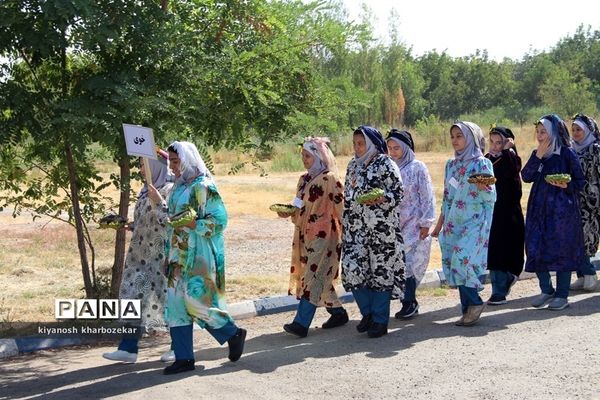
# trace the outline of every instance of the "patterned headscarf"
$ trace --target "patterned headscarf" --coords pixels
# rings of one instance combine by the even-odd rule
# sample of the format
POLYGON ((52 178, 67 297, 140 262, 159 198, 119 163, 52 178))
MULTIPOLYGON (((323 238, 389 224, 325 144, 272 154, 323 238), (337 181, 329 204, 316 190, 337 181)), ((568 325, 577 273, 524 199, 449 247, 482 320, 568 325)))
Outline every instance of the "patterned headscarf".
POLYGON ((573 123, 579 126, 585 133, 584 138, 580 143, 571 138, 571 144, 578 155, 585 153, 588 147, 595 142, 600 139, 600 133, 597 124, 594 119, 583 114, 578 114, 573 117, 573 123))
POLYGON ((411 134, 407 131, 400 131, 397 129, 392 129, 388 134, 386 141, 392 140, 398 143, 402 147, 403 151, 402 157, 398 160, 394 160, 398 166, 400 170, 402 169, 411 162, 415 159, 414 147, 414 143, 411 134))
POLYGON ((366 153, 361 157, 355 157, 356 163, 361 166, 367 161, 374 155, 378 153, 387 154, 387 147, 384 139, 382 135, 378 130, 374 128, 369 126, 364 125, 358 127, 354 132, 354 134, 361 134, 364 136, 367 147, 366 153))
POLYGON ((483 152, 485 148, 485 139, 481 129, 477 124, 467 121, 461 121, 457 120, 451 127, 450 132, 453 127, 458 127, 463 134, 466 140, 465 148, 461 152, 455 151, 455 160, 466 161, 483 156, 483 152))
POLYGON ((547 158, 554 154, 560 154, 561 149, 563 146, 570 147, 570 137, 565 123, 557 114, 551 114, 544 116, 537 121, 535 125, 542 124, 548 133, 550 140, 550 145, 548 151, 543 156, 543 158, 547 158))
POLYGON ((308 169, 308 173, 311 177, 315 177, 324 171, 329 171, 337 176, 338 172, 334 156, 329 147, 330 140, 326 137, 306 137, 302 148, 312 155, 314 159, 313 165, 308 169))
POLYGON ((180 142, 175 140, 168 148, 168 151, 175 152, 178 156, 180 160, 180 164, 181 176, 176 181, 182 181, 186 183, 191 183, 197 176, 211 176, 211 175, 207 168, 196 147, 193 143, 184 141, 180 142))

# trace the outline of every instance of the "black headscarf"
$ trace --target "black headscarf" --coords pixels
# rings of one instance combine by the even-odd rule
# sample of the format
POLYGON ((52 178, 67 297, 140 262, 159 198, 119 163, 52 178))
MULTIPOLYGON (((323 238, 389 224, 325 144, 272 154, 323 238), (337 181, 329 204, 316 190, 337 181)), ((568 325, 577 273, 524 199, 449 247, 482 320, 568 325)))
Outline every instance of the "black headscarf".
MULTIPOLYGON (((502 136, 506 139, 510 138, 515 139, 515 137, 513 133, 510 128, 502 126, 498 126, 494 125, 490 128, 489 134, 498 134, 502 136)), ((514 152, 518 155, 517 149, 515 145, 513 148, 514 152)))
POLYGON ((386 141, 392 138, 394 138, 401 141, 410 147, 410 148, 413 152, 415 151, 414 142, 411 135, 408 131, 401 131, 395 128, 394 128, 389 131, 386 141))
POLYGON ((357 128, 354 133, 361 133, 369 138, 374 145, 379 153, 387 154, 387 146, 385 141, 381 133, 376 129, 370 126, 363 125, 357 128))

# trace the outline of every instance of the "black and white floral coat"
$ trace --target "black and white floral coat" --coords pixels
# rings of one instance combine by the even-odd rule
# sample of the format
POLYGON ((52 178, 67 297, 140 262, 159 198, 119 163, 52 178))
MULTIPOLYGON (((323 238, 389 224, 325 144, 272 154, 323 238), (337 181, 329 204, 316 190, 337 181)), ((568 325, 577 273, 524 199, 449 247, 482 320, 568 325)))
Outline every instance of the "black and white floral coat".
POLYGON ((391 291, 393 298, 402 297, 404 288, 404 261, 403 240, 397 219, 398 209, 403 198, 402 180, 397 166, 387 155, 378 154, 365 166, 358 166, 354 158, 350 162, 347 169, 344 194, 342 276, 343 286, 347 291, 364 287, 377 291, 391 291), (357 203, 357 197, 375 188, 380 188, 384 190, 385 201, 376 205, 365 205, 357 203))
POLYGON ((586 255, 591 256, 595 255, 598 250, 600 239, 600 142, 595 142, 587 148, 583 154, 578 154, 579 160, 586 179, 585 185, 579 196, 581 217, 583 226, 586 255))
MULTIPOLYGON (((166 324, 164 320, 164 306, 166 299, 166 279, 162 271, 165 260, 165 245, 167 237, 167 227, 168 213, 160 207, 153 206, 148 196, 138 199, 135 206, 134 215, 134 226, 127 256, 125 261, 122 280, 119 293, 119 299, 140 299, 142 307, 142 317, 140 323, 147 333, 166 330, 166 324)), ((164 199, 168 198, 172 186, 170 182, 157 189, 164 199)))

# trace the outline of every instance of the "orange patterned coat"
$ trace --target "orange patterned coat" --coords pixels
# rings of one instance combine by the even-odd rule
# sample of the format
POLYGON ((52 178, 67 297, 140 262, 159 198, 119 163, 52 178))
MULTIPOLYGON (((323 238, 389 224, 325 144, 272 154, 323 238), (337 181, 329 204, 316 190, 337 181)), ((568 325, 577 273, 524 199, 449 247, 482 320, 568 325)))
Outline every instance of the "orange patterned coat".
MULTIPOLYGON (((304 298, 314 305, 332 308, 341 306, 334 285, 339 276, 341 248, 343 201, 343 184, 332 172, 324 172, 307 183, 302 195, 303 206, 292 216, 292 221, 295 225, 294 237, 292 247, 292 258, 288 293, 299 298, 304 298)), ((306 174, 300 178, 298 184, 298 194, 306 178, 306 174)))

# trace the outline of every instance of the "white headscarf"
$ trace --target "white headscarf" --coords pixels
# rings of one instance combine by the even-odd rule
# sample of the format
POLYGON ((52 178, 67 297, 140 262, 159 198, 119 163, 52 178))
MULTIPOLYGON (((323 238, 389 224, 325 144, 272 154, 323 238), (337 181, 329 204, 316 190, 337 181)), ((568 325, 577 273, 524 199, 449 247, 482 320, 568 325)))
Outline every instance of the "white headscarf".
POLYGON ((548 150, 543 156, 543 158, 547 158, 555 154, 560 154, 561 148, 561 141, 558 136, 558 132, 554 132, 552 128, 552 122, 547 119, 543 118, 539 120, 545 128, 550 139, 550 145, 548 150))
POLYGON ((583 121, 575 119, 572 124, 577 124, 584 132, 584 137, 582 141, 578 142, 571 138, 571 143, 575 151, 579 154, 584 153, 587 148, 596 141, 596 137, 589 128, 583 121))
POLYGON ((455 160, 466 161, 483 156, 483 152, 485 145, 485 140, 481 128, 476 124, 466 121, 456 121, 451 128, 455 126, 459 128, 463 134, 466 140, 465 148, 461 152, 455 151, 455 160))
POLYGON ((366 151, 364 155, 360 157, 355 157, 355 161, 357 165, 362 166, 363 166, 366 161, 370 160, 370 158, 374 155, 378 153, 378 151, 376 147, 367 135, 361 133, 365 140, 367 150, 366 151))
POLYGON ((393 161, 399 166, 397 167, 401 170, 407 165, 415 159, 415 154, 411 148, 407 144, 400 140, 394 137, 389 137, 388 141, 393 140, 401 146, 403 150, 403 156, 399 159, 393 161))
POLYGON ((207 168, 196 147, 193 143, 184 141, 180 142, 175 140, 169 147, 175 150, 180 160, 180 166, 181 176, 177 180, 189 183, 199 176, 211 176, 211 175, 207 168))

